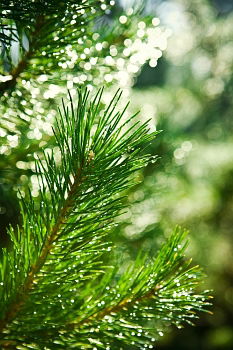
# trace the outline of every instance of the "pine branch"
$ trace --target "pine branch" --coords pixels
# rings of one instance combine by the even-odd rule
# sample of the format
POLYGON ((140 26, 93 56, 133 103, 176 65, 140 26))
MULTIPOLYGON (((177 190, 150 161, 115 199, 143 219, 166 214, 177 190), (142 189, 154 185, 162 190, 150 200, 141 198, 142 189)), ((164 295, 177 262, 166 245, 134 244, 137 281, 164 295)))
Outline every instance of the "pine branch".
POLYGON ((0 332, 2 332, 6 325, 14 319, 19 311, 25 303, 29 293, 33 286, 34 280, 36 276, 40 271, 44 265, 49 254, 52 248, 52 245, 57 238, 61 229, 65 222, 65 218, 69 213, 69 209, 73 206, 73 202, 72 198, 78 187, 81 181, 80 177, 81 169, 75 178, 63 207, 57 222, 51 229, 51 233, 47 237, 42 249, 41 253, 37 260, 35 264, 31 266, 31 269, 24 283, 15 297, 15 301, 11 304, 10 309, 5 315, 4 319, 0 320, 0 332))
MULTIPOLYGON (((80 10, 75 12, 73 8, 65 14, 63 19, 59 16, 55 17, 50 14, 46 17, 46 22, 44 26, 44 31, 41 27, 41 35, 36 38, 38 43, 37 48, 28 63, 27 70, 21 71, 20 77, 34 86, 41 87, 37 80, 40 74, 46 75, 42 94, 49 83, 65 86, 67 82, 72 83, 72 76, 75 84, 93 84, 93 79, 99 78, 100 83, 104 80, 107 86, 115 80, 121 86, 125 85, 124 81, 130 84, 132 77, 139 72, 142 65, 147 62, 153 60, 154 63, 161 55, 162 45, 160 45, 162 36, 166 42, 166 35, 165 31, 157 31, 151 23, 151 17, 144 17, 140 18, 138 13, 127 14, 127 23, 119 23, 119 18, 114 18, 111 13, 115 11, 109 3, 109 1, 99 2, 99 0, 90 0, 81 5, 85 8, 85 13, 80 10), (143 21, 147 29, 144 32, 144 36, 139 39, 137 35, 138 25, 139 18, 143 21), (132 64, 127 63, 130 57, 132 57, 132 64), (106 6, 106 11, 102 10, 102 6, 106 6), (138 46, 138 40, 143 44, 138 46), (85 44, 85 53, 83 50, 85 44), (67 79, 64 77, 67 73, 67 79), (159 40, 156 39, 160 36, 159 40)), ((20 83, 21 79, 18 79, 18 87, 29 105, 30 98, 26 96, 31 93, 26 84, 20 83)), ((33 26, 30 22, 29 29, 19 27, 20 31, 28 38, 29 42, 35 43, 30 37, 33 30, 33 26)), ((19 42, 22 52, 26 54, 20 37, 19 42)), ((8 56, 7 63, 12 64, 11 59, 11 55, 8 51, 8 56)), ((9 81, 2 83, 2 87, 8 88, 9 81)), ((125 15, 123 12, 118 15, 125 15)), ((34 107, 27 106, 29 109, 34 107)), ((6 71, 1 73, 5 75, 6 71)))
POLYGON ((195 310, 204 310, 208 303, 204 294, 196 295, 193 291, 196 281, 200 281, 202 275, 198 268, 188 268, 189 264, 183 261, 183 253, 186 245, 181 246, 185 235, 179 231, 173 235, 154 261, 149 261, 146 256, 139 255, 137 261, 122 274, 117 269, 107 268, 102 255, 107 253, 112 249, 107 237, 114 223, 114 219, 123 208, 122 199, 124 190, 132 186, 134 173, 146 165, 151 156, 141 153, 157 133, 148 133, 148 123, 141 124, 135 120, 136 114, 128 120, 123 120, 125 109, 121 112, 115 112, 120 96, 119 91, 104 110, 101 103, 101 91, 91 100, 87 91, 79 93, 78 106, 74 107, 72 100, 69 109, 64 104, 56 123, 55 137, 59 148, 60 162, 55 161, 55 155, 44 152, 44 158, 37 160, 36 169, 40 191, 40 203, 38 209, 32 198, 28 201, 22 200, 22 226, 15 231, 11 228, 9 232, 13 243, 12 250, 3 250, 3 259, 0 265, 0 343, 3 348, 18 346, 55 349, 63 349, 67 346, 83 349, 93 348, 93 344, 100 349, 107 349, 110 343, 113 349, 134 342, 138 347, 142 344, 152 344, 151 334, 155 333, 149 325, 150 320, 179 324, 193 318, 195 310), (137 335, 130 333, 137 330, 137 335))
POLYGON ((29 50, 25 52, 25 54, 21 61, 18 64, 9 74, 11 77, 11 79, 0 83, 0 95, 3 95, 7 90, 11 90, 14 89, 17 83, 17 79, 20 75, 20 74, 24 72, 28 66, 30 61, 33 57, 36 51, 37 47, 36 43, 44 24, 45 24, 45 17, 40 15, 41 16, 38 16, 35 22, 35 27, 30 37, 29 50))
POLYGON ((160 285, 156 285, 150 290, 147 293, 140 297, 136 298, 126 298, 117 304, 113 306, 100 311, 92 315, 88 318, 75 322, 77 323, 68 324, 66 328, 69 329, 79 328, 80 326, 91 323, 96 320, 101 320, 106 316, 113 314, 117 314, 122 312, 122 311, 130 308, 134 305, 142 302, 158 295, 157 291, 162 287, 160 285))
MULTIPOLYGON (((117 284, 109 287, 109 282, 113 280, 111 276, 107 281, 105 277, 103 284, 100 283, 98 294, 101 298, 96 300, 96 295, 88 296, 88 300, 84 303, 82 317, 74 323, 67 325, 67 330, 78 329, 88 326, 95 327, 98 322, 103 322, 108 329, 109 325, 109 316, 111 319, 111 325, 114 327, 122 317, 131 322, 131 328, 137 329, 142 320, 141 329, 145 328, 146 320, 155 319, 160 320, 160 330, 162 327, 161 322, 170 322, 179 327, 185 322, 192 324, 192 319, 197 318, 196 311, 206 311, 206 307, 210 305, 208 301, 209 297, 205 297, 204 293, 199 295, 194 292, 196 285, 203 279, 203 274, 198 266, 190 267, 191 261, 184 260, 184 251, 188 243, 183 241, 187 233, 177 229, 162 248, 157 257, 154 261, 150 262, 144 256, 144 262, 139 256, 140 266, 132 266, 124 275, 117 279, 117 284), (102 310, 92 313, 99 304, 104 305, 102 310), (85 318, 85 310, 89 309, 88 316, 85 318), (139 322, 135 325, 135 319, 139 322), (125 294, 121 294, 123 289, 125 294)), ((128 331, 127 327, 122 324, 119 328, 121 334, 128 331)), ((127 342, 134 341, 134 337, 129 338, 127 334, 127 342)), ((151 329, 150 337, 157 331, 151 329)), ((108 336, 104 333, 104 340, 108 336)), ((103 332, 107 331, 103 327, 103 332)), ((112 334, 117 334, 113 330, 112 334)), ((102 339, 99 334, 98 338, 102 339)))
POLYGON ((59 3, 55 0, 51 0, 48 2, 44 0, 35 1, 29 0, 25 0, 22 2, 15 0, 2 0, 0 6, 0 19, 3 21, 0 24, 0 31, 2 28, 2 34, 5 39, 1 42, 6 45, 12 40, 12 32, 10 31, 11 27, 4 24, 3 20, 8 20, 13 21, 18 24, 22 23, 25 27, 27 26, 31 26, 32 22, 36 20, 37 17, 47 17, 52 16, 59 17, 64 16, 65 12, 69 11, 72 9, 77 10, 77 5, 81 10, 95 3, 91 0, 77 0, 59 1, 59 3), (7 29, 10 33, 5 32, 4 29, 7 29))
MULTIPOLYGON (((97 10, 95 16, 91 14, 92 5, 98 8, 99 3, 98 0, 80 1, 82 0, 75 0, 66 2, 60 1, 59 4, 55 1, 48 3, 44 1, 38 2, 29 1, 23 6, 15 7, 8 3, 9 9, 6 4, 0 5, 0 17, 5 17, 9 24, 9 30, 10 34, 9 43, 15 40, 21 45, 21 59, 15 68, 14 66, 7 75, 12 78, 0 84, 0 94, 3 95, 6 91, 14 89, 21 74, 27 74, 30 67, 30 77, 47 72, 51 73, 58 68, 58 58, 62 54, 61 50, 67 46, 77 42, 77 40, 85 36, 87 28, 87 12, 89 12, 88 17, 88 22, 99 13, 97 10), (22 35, 26 36, 28 40, 29 49, 25 49, 22 42, 22 35), (12 19, 15 20, 16 29, 13 29, 12 23, 12 19), (15 33, 14 38, 12 33, 15 33), (40 59, 38 63, 38 56, 40 59)), ((3 42, 5 52, 10 50, 10 46, 3 42)), ((9 51, 8 54, 8 59, 11 60, 9 51)), ((4 28, 8 24, 3 24, 4 28)), ((2 33, 7 32, 8 28, 2 33)))
MULTIPOLYGON (((47 173, 42 162, 38 162, 38 171, 43 171, 47 182, 46 186, 42 177, 41 199, 45 206, 45 210, 41 207, 41 217, 35 217, 33 202, 29 203, 29 207, 25 204, 24 224, 26 232, 23 236, 18 230, 18 235, 21 241, 26 237, 34 236, 36 251, 30 245, 30 241, 21 242, 29 252, 28 254, 29 260, 24 262, 23 270, 27 271, 27 277, 10 304, 1 324, 2 328, 15 317, 25 303, 28 293, 32 287, 35 275, 39 273, 43 267, 54 242, 59 240, 59 230, 65 242, 68 234, 70 234, 66 254, 72 252, 77 243, 72 241, 76 236, 72 237, 75 233, 76 225, 90 236, 85 237, 80 245, 90 245, 89 249, 96 245, 93 236, 101 229, 104 233, 109 225, 108 221, 116 215, 119 210, 119 200, 115 198, 112 203, 106 202, 108 196, 115 196, 120 189, 124 189, 127 181, 124 175, 129 175, 144 163, 146 158, 140 157, 133 161, 130 155, 117 166, 122 156, 130 144, 139 147, 133 154, 137 155, 141 144, 153 137, 145 134, 147 128, 144 124, 129 137, 126 131, 120 140, 116 138, 122 130, 122 126, 114 133, 111 127, 116 127, 122 116, 119 112, 113 116, 115 100, 119 100, 119 96, 114 99, 105 114, 104 118, 99 120, 94 138, 95 142, 90 151, 90 133, 97 114, 99 110, 100 96, 96 96, 94 102, 87 107, 88 92, 84 96, 80 95, 78 112, 76 116, 72 106, 72 119, 68 119, 68 111, 64 106, 65 117, 67 124, 61 118, 57 125, 59 132, 56 137, 63 157, 61 167, 57 168, 53 159, 45 155, 48 170, 47 173), (91 152, 97 152, 96 156, 100 163, 96 170, 94 166, 95 160, 90 157, 91 152), (106 223, 95 223, 94 218, 99 216, 99 222, 103 221, 100 216, 101 211, 106 223), (90 189, 90 185, 100 187, 95 190, 100 192, 99 196, 90 189), (28 220, 34 220, 33 233, 28 226, 28 220), (81 182, 82 176, 87 180, 88 175, 91 179, 91 184, 87 181, 81 182), (51 197, 49 201, 46 196, 48 186, 51 197), (107 157, 103 150, 107 148, 111 152, 107 157), (75 209, 79 203, 79 211, 76 215, 75 209), (69 143, 71 135, 73 138, 71 147, 69 143), (86 197, 90 198, 89 208, 86 197), (78 216, 77 225, 73 220, 78 216), (47 215, 47 221, 45 222, 43 215, 47 215), (65 221, 69 213, 69 222, 65 221), (34 232, 36 226, 40 232, 34 232), (97 106, 93 103, 98 99, 97 106), (117 152, 115 147, 120 147, 117 152), (79 156, 74 164, 74 159, 79 156), (92 183, 92 178, 97 182, 92 183), (51 212, 51 201, 53 211, 51 212), (101 163, 104 164, 101 170, 101 163), (92 227, 92 232, 88 230, 92 227), (125 139, 126 135, 130 138, 125 139), (86 114, 89 108, 88 116, 86 114), (73 181, 70 180, 73 175, 73 181), (68 198, 66 194, 68 189, 68 198), (80 215, 83 215, 83 221, 80 215)), ((12 239, 17 244, 12 231, 12 239)), ((74 250, 74 257, 76 261, 76 255, 74 250)))

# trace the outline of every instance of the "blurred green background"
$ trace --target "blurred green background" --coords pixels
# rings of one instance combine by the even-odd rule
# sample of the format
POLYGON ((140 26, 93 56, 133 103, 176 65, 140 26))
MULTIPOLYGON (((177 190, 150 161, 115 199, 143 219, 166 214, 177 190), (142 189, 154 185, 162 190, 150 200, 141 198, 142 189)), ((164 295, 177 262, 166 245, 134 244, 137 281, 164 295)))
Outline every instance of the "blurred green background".
POLYGON ((156 68, 145 65, 132 90, 131 105, 132 110, 141 110, 141 115, 152 116, 157 128, 163 131, 151 147, 152 152, 159 155, 160 159, 145 170, 143 184, 130 196, 131 210, 123 216, 129 223, 122 228, 122 236, 131 243, 131 247, 144 246, 150 249, 159 243, 162 233, 168 234, 173 226, 179 224, 190 231, 190 243, 189 252, 195 262, 202 265, 207 275, 206 286, 213 290, 213 315, 202 315, 196 326, 173 331, 162 339, 158 349, 192 349, 215 350, 220 349, 233 350, 233 133, 233 2, 221 0, 186 0, 158 1, 152 0, 147 2, 146 11, 156 13, 165 27, 171 29, 171 35, 167 47, 156 68))
MULTIPOLYGON (((171 32, 167 47, 157 65, 153 60, 143 66, 127 96, 131 101, 130 112, 141 111, 142 118, 152 118, 151 124, 159 130, 163 130, 148 150, 153 154, 159 154, 159 159, 155 162, 151 162, 140 177, 142 183, 137 186, 128 195, 131 208, 119 218, 120 226, 113 236, 120 253, 130 260, 141 247, 155 253, 165 236, 169 235, 174 226, 178 224, 190 231, 190 246, 187 254, 193 257, 194 262, 202 265, 207 275, 205 287, 213 290, 213 315, 202 315, 194 328, 188 326, 180 330, 174 329, 162 338, 156 348, 184 350, 233 350, 233 344, 233 221, 233 79, 233 0, 146 0, 143 14, 159 17, 163 27, 171 32)), ((2 128, 2 141, 0 149, 0 228, 2 246, 7 245, 6 228, 10 221, 14 225, 18 220, 17 189, 26 185, 33 173, 30 164, 34 158, 34 152, 46 144, 51 137, 51 131, 46 132, 41 141, 40 130, 37 131, 38 138, 29 135, 21 138, 19 144, 14 132, 6 134, 2 128), (14 152, 5 147, 4 136, 14 152)), ((50 109, 47 115, 47 123, 56 113, 53 100, 49 98, 45 106, 40 103, 38 110, 41 114, 50 109)), ((126 9, 135 3, 131 0, 121 0, 117 5, 126 9)), ((17 116, 12 112, 9 118, 9 124, 17 116)), ((25 127, 23 123, 21 133, 25 136, 25 127)), ((19 98, 15 94, 12 104, 19 98)), ((32 123, 31 130, 36 130, 32 123)), ((45 125, 41 118, 41 126, 45 125)), ((31 179, 33 184, 35 175, 31 179)))

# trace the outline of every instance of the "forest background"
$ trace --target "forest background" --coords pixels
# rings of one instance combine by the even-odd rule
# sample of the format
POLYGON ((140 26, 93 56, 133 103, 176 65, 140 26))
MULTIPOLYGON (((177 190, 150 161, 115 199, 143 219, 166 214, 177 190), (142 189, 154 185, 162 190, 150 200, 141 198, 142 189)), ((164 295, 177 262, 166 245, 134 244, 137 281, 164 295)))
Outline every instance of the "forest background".
MULTIPOLYGON (((203 266, 207 275, 206 287, 213 290, 214 300, 213 315, 202 315, 195 328, 187 326, 181 330, 173 330, 161 340, 160 349, 176 349, 230 350, 233 346, 233 286, 232 246, 233 208, 233 164, 232 159, 233 139, 232 135, 233 59, 233 6, 231 0, 168 0, 164 1, 146 0, 143 15, 154 15, 160 19, 160 26, 167 32, 161 47, 163 54, 158 63, 151 60, 145 64, 135 79, 124 83, 125 97, 131 101, 129 109, 134 112, 140 109, 142 117, 152 117, 152 124, 159 130, 164 130, 151 146, 151 153, 160 155, 157 162, 149 165, 142 175, 144 181, 128 195, 131 203, 130 209, 118 220, 124 222, 116 239, 120 254, 130 259, 137 247, 158 247, 163 238, 164 232, 169 235, 171 228, 178 224, 190 230, 190 240, 189 253, 197 263, 203 266)), ((17 220, 17 205, 15 201, 17 186, 11 191, 7 182, 4 167, 3 147, 0 153, 0 231, 3 236, 7 225, 17 220)), ((127 11, 132 5, 132 1, 121 0, 117 5, 127 11)), ((21 175, 21 182, 27 183, 30 176, 29 172, 21 175)), ((9 135, 9 144, 13 148, 16 141, 13 136, 9 135)), ((8 177, 10 184, 17 175, 9 172, 8 177)), ((13 154, 9 153, 9 159, 15 162, 13 154)), ((18 168, 22 170, 23 164, 18 163, 18 168)), ((126 20, 122 17, 122 24, 126 20)), ((39 130, 37 136, 39 141, 39 130)))

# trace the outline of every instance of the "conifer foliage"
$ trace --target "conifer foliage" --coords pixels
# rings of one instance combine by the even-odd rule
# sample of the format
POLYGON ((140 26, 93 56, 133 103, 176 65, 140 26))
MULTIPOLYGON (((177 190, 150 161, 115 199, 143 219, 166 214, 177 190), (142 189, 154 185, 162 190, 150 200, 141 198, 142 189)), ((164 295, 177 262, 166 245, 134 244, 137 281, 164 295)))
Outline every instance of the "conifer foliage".
POLYGON ((3 347, 9 344, 21 344, 25 347, 62 349, 66 346, 77 348, 118 348, 121 344, 152 345, 154 331, 149 324, 149 320, 170 322, 179 325, 184 321, 192 321, 196 310, 202 310, 206 304, 205 296, 194 294, 193 288, 202 275, 198 267, 189 268, 189 262, 183 261, 184 246, 183 242, 184 234, 178 229, 164 246, 154 261, 149 261, 145 256, 139 255, 138 260, 120 275, 116 267, 106 267, 102 256, 112 250, 107 235, 113 224, 113 220, 122 208, 122 191, 132 185, 132 175, 139 169, 146 165, 150 157, 141 153, 147 144, 155 137, 156 133, 148 133, 148 124, 133 123, 135 116, 122 123, 123 112, 116 112, 116 104, 119 98, 118 92, 109 106, 103 110, 100 103, 101 91, 91 100, 87 91, 80 93, 77 108, 72 104, 68 107, 64 106, 56 122, 55 136, 60 153, 61 161, 57 165, 52 152, 37 160, 36 168, 40 185, 40 204, 37 210, 33 199, 26 201, 22 200, 23 225, 16 230, 9 230, 13 245, 12 249, 4 250, 1 267, 1 343, 3 347))
MULTIPOLYGON (((45 148, 36 158, 34 172, 37 177, 39 196, 35 198, 29 188, 20 198, 21 222, 17 227, 10 226, 8 230, 11 241, 9 247, 2 249, 0 264, 0 349, 142 349, 151 348, 167 326, 173 324, 180 328, 186 321, 191 324, 197 316, 196 312, 205 310, 209 304, 207 292, 196 292, 196 286, 202 281, 203 275, 199 266, 191 266, 189 260, 185 259, 184 252, 187 244, 185 232, 177 227, 154 259, 139 251, 136 261, 123 268, 114 251, 109 235, 115 225, 115 219, 125 207, 127 190, 136 183, 136 173, 150 162, 151 156, 146 153, 146 148, 158 133, 150 131, 149 122, 140 122, 136 115, 126 117, 126 108, 117 107, 122 94, 118 90, 108 105, 102 103, 102 89, 91 95, 86 87, 78 89, 76 97, 72 98, 70 93, 68 102, 62 102, 53 127, 55 148, 45 148)), ((24 53, 22 44, 22 58, 10 78, 1 84, 4 98, 8 98, 19 82, 18 79, 25 70, 25 77, 39 74, 43 63, 36 55, 39 49, 57 51, 49 44, 48 37, 60 21, 67 20, 65 36, 71 42, 73 31, 67 19, 72 11, 88 6, 94 6, 94 2, 72 1, 63 2, 27 1, 22 3, 3 1, 1 6, 3 22, 0 39, 4 56, 17 33, 17 41, 26 40, 16 23, 20 20, 31 23, 29 15, 37 11, 37 18, 44 18, 47 27, 41 24, 35 30, 46 30, 46 42, 39 41, 43 37, 38 33, 38 41, 32 42, 24 53), (16 27, 4 28, 5 18, 9 21, 15 21, 16 27)), ((56 61, 48 56, 48 70, 52 75, 56 61)), ((66 46, 65 42, 58 38, 56 45, 66 46)), ((91 19, 84 10, 86 22, 91 19)), ((2 60, 9 63, 6 57, 2 60)))

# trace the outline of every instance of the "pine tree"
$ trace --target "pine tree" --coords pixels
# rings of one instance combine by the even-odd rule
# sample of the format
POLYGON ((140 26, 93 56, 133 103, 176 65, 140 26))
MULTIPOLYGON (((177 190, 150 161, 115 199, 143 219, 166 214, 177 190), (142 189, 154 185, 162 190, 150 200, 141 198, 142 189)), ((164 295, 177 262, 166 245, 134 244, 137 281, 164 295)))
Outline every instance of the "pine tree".
MULTIPOLYGON (((118 90, 108 105, 103 103, 103 89, 91 94, 88 87, 79 87, 76 94, 72 89, 56 114, 53 126, 53 137, 48 137, 41 143, 22 136, 29 124, 33 126, 35 109, 41 116, 54 110, 57 100, 48 95, 48 83, 61 81, 59 86, 66 86, 71 76, 71 69, 76 71, 78 84, 85 71, 91 71, 86 83, 92 78, 101 79, 95 67, 85 66, 94 56, 92 39, 100 37, 102 41, 94 44, 95 49, 101 50, 100 64, 105 63, 105 76, 117 68, 106 63, 107 52, 115 49, 118 54, 125 50, 123 43, 133 37, 132 24, 122 27, 122 32, 113 24, 109 30, 104 23, 104 15, 110 16, 108 5, 101 1, 71 1, 62 2, 28 1, 22 3, 3 1, 1 5, 1 41, 3 70, 1 83, 3 120, 1 125, 3 137, 1 150, 8 149, 4 140, 19 141, 16 146, 19 157, 12 157, 8 151, 3 157, 4 162, 9 157, 19 176, 18 162, 25 162, 25 156, 37 151, 37 155, 28 174, 32 174, 38 194, 34 195, 34 188, 26 190, 24 185, 18 194, 20 198, 21 218, 18 226, 12 225, 7 229, 12 243, 2 250, 0 266, 0 343, 2 349, 139 349, 153 348, 154 343, 169 325, 174 324, 180 328, 185 321, 192 324, 197 311, 204 311, 209 304, 207 292, 197 292, 196 287, 203 279, 203 274, 199 266, 191 266, 191 262, 183 256, 187 244, 186 233, 177 227, 153 260, 144 252, 139 252, 135 261, 122 268, 121 262, 115 254, 109 235, 116 224, 115 219, 125 207, 127 190, 137 182, 136 174, 150 162, 151 156, 146 153, 146 148, 158 133, 150 131, 149 122, 140 122, 136 114, 128 118, 125 109, 118 107, 121 95, 118 90), (19 58, 15 60, 15 52, 12 48, 16 41, 19 58), (82 61, 77 59, 77 52, 83 52, 82 61), (28 146, 22 156, 22 143, 28 146), (98 28, 99 34, 93 32, 93 27, 98 28), (76 51, 72 48, 79 39, 76 51), (14 106, 17 100, 20 106, 14 106)), ((127 16, 121 14, 123 25, 127 20, 127 16)), ((111 83, 108 75, 105 83, 111 83)), ((21 173, 25 176, 25 167, 21 173)))

